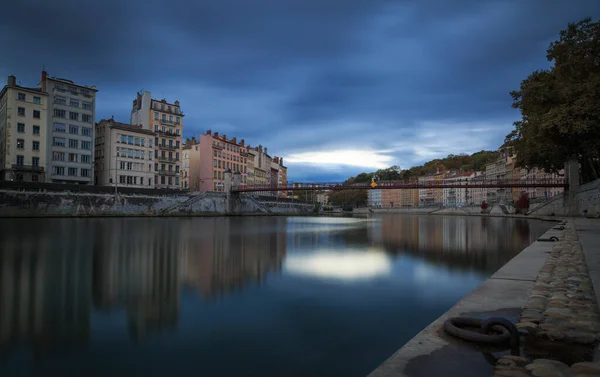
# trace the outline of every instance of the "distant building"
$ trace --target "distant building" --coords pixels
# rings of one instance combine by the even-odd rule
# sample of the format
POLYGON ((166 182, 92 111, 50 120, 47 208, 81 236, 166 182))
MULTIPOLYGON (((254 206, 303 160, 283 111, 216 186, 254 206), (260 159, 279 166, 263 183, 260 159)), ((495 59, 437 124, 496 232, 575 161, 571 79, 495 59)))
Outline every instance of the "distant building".
POLYGON ((97 90, 95 86, 90 87, 77 84, 70 80, 48 76, 47 71, 42 71, 42 77, 39 86, 43 92, 48 92, 47 121, 47 159, 49 167, 46 181, 64 183, 92 185, 94 181, 94 167, 93 162, 94 148, 95 98, 97 90))
MULTIPOLYGON (((436 204, 435 189, 426 187, 419 189, 419 206, 430 206, 436 204)), ((419 185, 425 186, 435 184, 434 178, 435 179, 433 175, 429 175, 427 176, 422 176, 418 178, 419 185)))
POLYGON ((0 93, 0 180, 13 181, 44 182, 47 172, 47 137, 46 133, 47 123, 48 94, 39 88, 29 88, 17 85, 15 76, 9 76, 8 81, 0 93))
MULTIPOLYGON (((466 199, 468 204, 477 205, 481 205, 482 202, 487 200, 487 188, 469 188, 466 195, 466 199)), ((469 182, 473 184, 480 184, 485 182, 485 171, 475 171, 471 177, 469 177, 469 182)))
POLYGON ((150 92, 145 91, 142 93, 138 93, 133 103, 131 114, 130 123, 134 125, 140 125, 145 129, 153 131, 157 133, 154 145, 155 161, 155 172, 154 183, 157 188, 181 188, 180 178, 183 125, 183 121, 184 115, 180 108, 180 104, 177 100, 173 103, 169 103, 164 99, 160 100, 152 99, 150 92))
POLYGON ((155 133, 141 127, 110 120, 103 120, 96 126, 95 159, 95 177, 96 185, 107 186, 150 188, 155 188, 154 169, 154 151, 153 144, 155 137, 155 133))
POLYGON ((466 185, 474 174, 473 172, 451 172, 446 175, 443 181, 444 185, 455 185, 458 187, 448 187, 442 189, 443 195, 443 205, 449 207, 463 206, 469 204, 468 198, 467 198, 469 189, 459 186, 466 185))
POLYGON ((382 191, 384 191, 385 190, 377 189, 367 190, 367 202, 370 207, 377 208, 381 208, 382 206, 382 191))

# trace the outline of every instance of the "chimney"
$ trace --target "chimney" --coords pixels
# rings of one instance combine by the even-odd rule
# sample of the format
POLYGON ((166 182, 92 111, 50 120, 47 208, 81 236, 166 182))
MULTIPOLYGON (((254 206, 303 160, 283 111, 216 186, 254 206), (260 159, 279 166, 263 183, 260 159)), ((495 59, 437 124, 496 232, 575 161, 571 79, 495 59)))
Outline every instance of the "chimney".
POLYGON ((10 75, 9 77, 8 75, 8 80, 7 82, 8 86, 16 86, 16 77, 14 75, 10 75))
POLYGON ((232 138, 231 142, 235 144, 237 144, 237 140, 235 136, 234 138, 232 138))
POLYGON ((264 153, 267 154, 268 154, 268 150, 266 146, 264 149, 264 153))
POLYGON ((223 140, 227 141, 227 137, 225 133, 223 136, 223 140))
POLYGON ((215 138, 218 138, 219 137, 219 133, 217 132, 215 132, 214 135, 215 138))
POLYGON ((283 159, 281 156, 280 161, 280 166, 283 166, 283 159))
POLYGON ((241 139, 240 144, 243 148, 245 145, 245 140, 243 139, 241 139))
POLYGON ((42 91, 46 92, 46 88, 47 84, 46 85, 47 79, 47 73, 44 69, 42 72, 41 83, 42 91))
POLYGON ((259 145, 258 149, 256 149, 260 152, 264 151, 263 150, 262 145, 259 145))
POLYGON ((210 135, 208 136, 212 135, 212 131, 210 129, 206 131, 206 135, 210 135))

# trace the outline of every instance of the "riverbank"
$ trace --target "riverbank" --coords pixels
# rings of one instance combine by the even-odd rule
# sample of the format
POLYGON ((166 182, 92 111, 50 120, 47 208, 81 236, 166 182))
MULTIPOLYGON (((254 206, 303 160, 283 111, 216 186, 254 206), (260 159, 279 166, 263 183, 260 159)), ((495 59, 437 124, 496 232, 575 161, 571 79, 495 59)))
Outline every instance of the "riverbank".
MULTIPOLYGON (((528 359, 564 357, 563 361, 567 363, 594 359, 593 347, 600 338, 595 332, 600 324, 596 296, 592 297, 593 292, 600 292, 600 258, 597 253, 600 242, 600 220, 577 219, 569 220, 564 230, 550 229, 541 238, 559 237, 559 242, 545 242, 537 241, 525 249, 478 287, 418 334, 368 376, 370 377, 407 376, 429 376, 446 375, 451 371, 461 370, 460 376, 472 376, 493 375, 495 366, 497 376, 528 376, 530 371, 540 366, 527 366, 528 359), (508 354, 506 350, 488 350, 449 336, 441 329, 445 320, 457 316, 488 318, 494 316, 506 317, 515 323, 520 322, 521 331, 527 331, 529 335, 522 350, 527 359, 501 359, 499 366, 492 365, 482 352, 489 351, 500 351, 496 355, 508 354), (549 340, 549 330, 560 330, 554 338, 549 340), (541 331, 533 333, 532 327, 538 327, 541 331), (582 232, 581 243, 577 239, 582 232)), ((555 363, 555 369, 566 368, 565 364, 555 363)))

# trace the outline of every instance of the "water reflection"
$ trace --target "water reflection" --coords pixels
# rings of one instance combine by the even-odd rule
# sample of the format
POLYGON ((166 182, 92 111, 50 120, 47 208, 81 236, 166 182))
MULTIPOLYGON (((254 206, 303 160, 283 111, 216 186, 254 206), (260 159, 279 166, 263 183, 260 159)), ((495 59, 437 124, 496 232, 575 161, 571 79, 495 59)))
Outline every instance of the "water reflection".
POLYGON ((325 375, 365 375, 415 333, 550 227, 540 222, 500 218, 389 215, 369 219, 260 217, 173 219, 22 219, 0 220, 0 355, 0 375, 61 375, 60 367, 67 371, 75 360, 102 369, 102 375, 122 374, 123 370, 95 361, 105 359, 115 345, 128 352, 119 365, 134 373, 138 365, 149 364, 144 375, 159 375, 150 364, 169 355, 169 365, 180 375, 195 371, 188 353, 170 352, 171 347, 197 352, 207 375, 286 376, 325 375), (22 372, 20 368, 29 368, 24 355, 31 354, 38 360, 55 360, 57 369, 22 372), (251 362, 262 367, 250 368, 226 362, 231 358, 251 362), (159 354, 147 354, 150 343, 159 354))

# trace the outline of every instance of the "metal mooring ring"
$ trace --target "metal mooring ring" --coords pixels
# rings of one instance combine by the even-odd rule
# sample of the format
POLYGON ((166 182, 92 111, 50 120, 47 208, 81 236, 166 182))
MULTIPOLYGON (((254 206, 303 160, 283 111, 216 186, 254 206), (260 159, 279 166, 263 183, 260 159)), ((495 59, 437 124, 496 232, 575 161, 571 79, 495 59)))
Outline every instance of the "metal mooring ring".
POLYGON ((508 343, 511 338, 509 330, 495 322, 488 324, 486 320, 476 318, 464 317, 454 317, 444 321, 444 330, 450 334, 461 339, 475 342, 491 344, 497 344, 508 343), (475 331, 467 330, 461 327, 474 327, 478 329, 475 331), (485 334, 490 330, 492 330, 500 334, 485 334))

